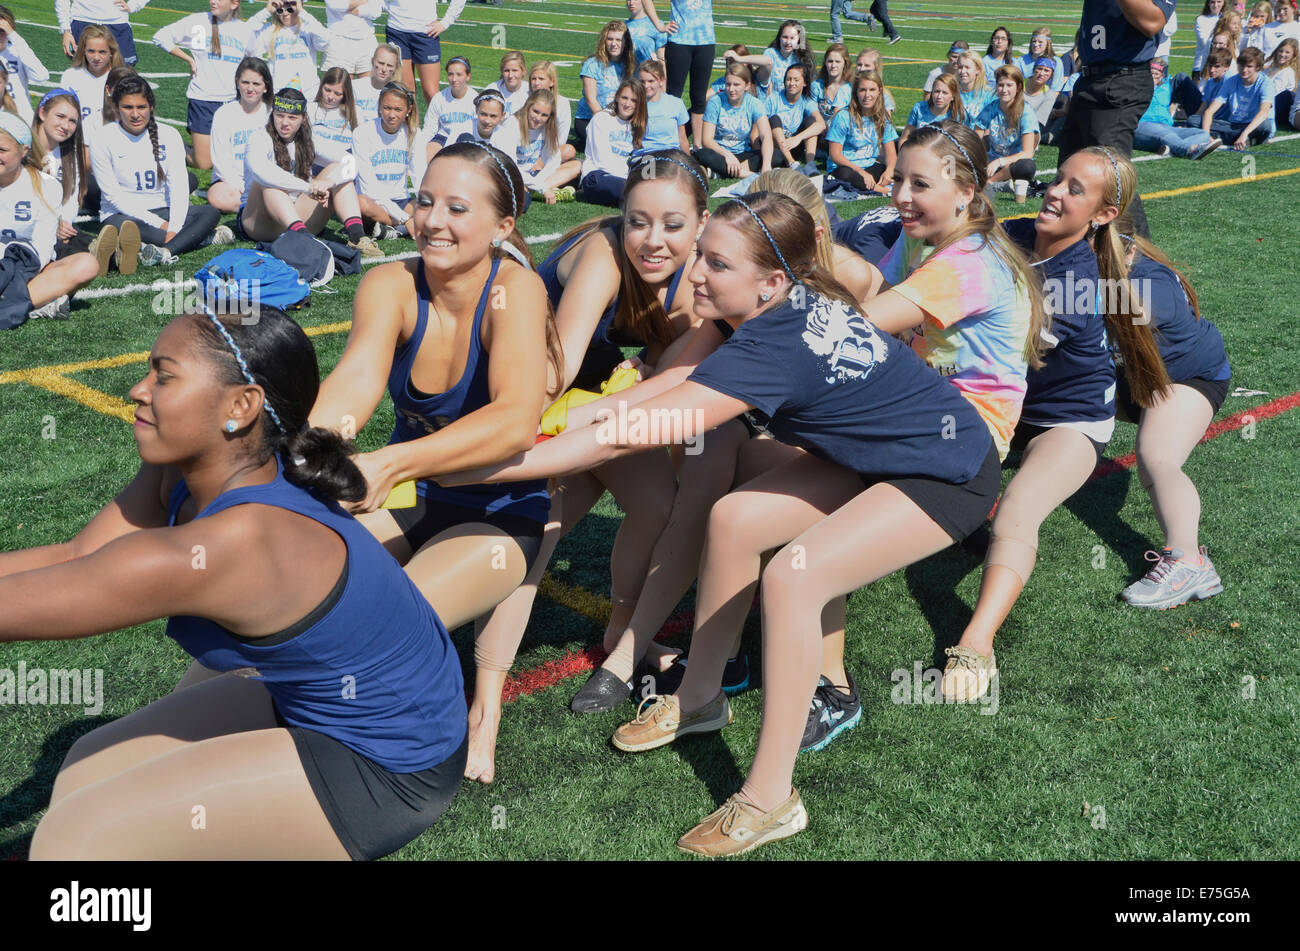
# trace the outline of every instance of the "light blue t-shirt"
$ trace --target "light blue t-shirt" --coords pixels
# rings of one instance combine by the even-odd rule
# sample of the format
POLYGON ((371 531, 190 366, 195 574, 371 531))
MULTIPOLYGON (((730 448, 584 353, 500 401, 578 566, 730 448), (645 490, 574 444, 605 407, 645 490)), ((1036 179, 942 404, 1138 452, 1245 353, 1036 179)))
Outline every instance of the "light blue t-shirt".
MULTIPOLYGON (((615 92, 626 76, 622 63, 612 63, 602 66, 595 57, 588 57, 581 67, 580 76, 593 78, 597 85, 597 98, 602 108, 608 106, 613 99, 615 92)), ((590 119, 593 114, 584 96, 579 97, 575 119, 590 119)))
MULTIPOLYGON (((1058 56, 1052 57, 1054 68, 1053 77, 1050 84, 1051 90, 1059 92, 1063 88, 1065 81, 1064 61, 1058 56)), ((1046 57, 1037 57, 1027 54, 1013 60, 1013 65, 1017 66, 1026 80, 1032 75, 1037 59, 1046 57)), ((991 86, 994 82, 994 76, 989 72, 989 82, 991 86)))
POLYGON ((774 91, 782 89, 785 73, 789 67, 798 60, 798 51, 792 51, 788 57, 782 55, 779 49, 768 47, 763 51, 763 55, 772 63, 767 88, 774 91))
POLYGON ((809 120, 817 114, 817 105, 810 96, 801 96, 793 103, 789 102, 783 90, 774 92, 766 99, 766 111, 769 116, 775 115, 780 119, 783 132, 787 135, 797 133, 806 116, 809 120))
POLYGON ((851 96, 850 83, 846 82, 841 83, 832 99, 826 96, 826 85, 819 79, 815 79, 811 85, 811 95, 823 117, 828 123, 837 112, 849 104, 851 96))
MULTIPOLYGON (((836 114, 827 133, 827 142, 840 142, 845 159, 865 169, 875 163, 880 157, 884 144, 898 140, 898 134, 890 123, 885 123, 883 139, 879 134, 874 123, 868 118, 859 127, 855 122, 851 110, 846 109, 836 114)), ((828 171, 834 170, 837 164, 828 159, 827 163, 828 171)))
MULTIPOLYGON (((1006 64, 1001 56, 985 54, 982 58, 987 82, 991 85, 995 83, 995 73, 997 69, 1006 64)), ((1018 65, 1018 61, 1013 58, 1012 65, 1018 65)))
POLYGON ((921 100, 914 105, 910 113, 906 124, 913 128, 919 128, 926 125, 935 124, 951 117, 951 107, 941 115, 935 116, 927 100, 921 100))
POLYGON ((1161 83, 1155 87, 1151 102, 1146 111, 1140 118, 1139 122, 1148 122, 1171 126, 1173 122, 1170 112, 1172 85, 1171 81, 1167 78, 1161 83))
MULTIPOLYGON (((1264 103, 1268 103, 1272 111, 1275 94, 1272 78, 1261 72, 1251 86, 1246 86, 1241 80, 1240 74, 1226 78, 1213 101, 1217 103, 1227 103, 1229 107, 1227 119, 1234 123, 1250 123, 1264 103)), ((1215 115, 1223 115, 1221 111, 1215 115)))
POLYGON ((988 141, 989 156, 1003 157, 1020 152, 1021 136, 1027 133, 1033 134, 1039 132, 1039 125, 1033 110, 1022 105, 1020 120, 1017 126, 1012 127, 999 102, 995 100, 987 105, 977 118, 975 128, 987 130, 989 134, 988 141))
POLYGON ((671 0, 671 19, 678 24, 678 31, 669 37, 669 42, 679 45, 703 45, 716 43, 712 4, 713 0, 671 0))
POLYGON ((655 29, 648 16, 644 15, 625 21, 630 36, 634 45, 635 61, 638 66, 643 62, 654 58, 656 51, 665 45, 669 35, 655 29))
POLYGON ((657 102, 647 102, 647 125, 643 137, 641 151, 680 148, 679 127, 689 124, 690 118, 684 103, 680 98, 663 93, 657 102))
POLYGON ((724 91, 710 99, 705 110, 703 122, 715 124, 714 140, 720 147, 725 148, 736 155, 750 150, 750 136, 754 124, 759 118, 767 116, 762 104, 755 96, 746 93, 738 106, 731 106, 724 91))
POLYGON ((986 88, 960 93, 964 108, 967 115, 967 125, 972 128, 976 119, 982 112, 989 102, 997 100, 992 91, 986 88))

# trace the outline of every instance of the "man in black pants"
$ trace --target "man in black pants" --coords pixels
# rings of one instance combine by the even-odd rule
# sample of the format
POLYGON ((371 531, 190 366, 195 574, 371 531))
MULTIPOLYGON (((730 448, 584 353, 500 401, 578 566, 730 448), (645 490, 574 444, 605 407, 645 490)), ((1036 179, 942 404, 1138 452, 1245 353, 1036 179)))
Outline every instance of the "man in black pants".
MULTIPOLYGON (((1081 22, 1076 38, 1076 49, 1083 71, 1073 92, 1060 139, 1058 167, 1073 153, 1089 146, 1107 146, 1127 156, 1131 155, 1134 132, 1154 93, 1149 64, 1156 52, 1160 33, 1176 5, 1176 0, 1084 0, 1081 22)), ((1150 236, 1140 197, 1135 196, 1129 210, 1139 234, 1150 236)))

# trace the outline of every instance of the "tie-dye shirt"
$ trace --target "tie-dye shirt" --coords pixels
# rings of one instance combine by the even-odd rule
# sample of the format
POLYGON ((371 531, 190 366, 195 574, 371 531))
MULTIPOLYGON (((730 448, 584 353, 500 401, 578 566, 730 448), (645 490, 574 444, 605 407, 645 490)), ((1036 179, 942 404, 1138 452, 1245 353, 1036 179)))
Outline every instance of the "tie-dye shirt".
POLYGON ((925 312, 924 322, 911 340, 914 351, 953 383, 975 407, 989 428, 1001 458, 1006 456, 1026 392, 1027 363, 1023 352, 1032 314, 1027 292, 1015 284, 1012 271, 980 236, 972 235, 934 255, 933 247, 902 235, 881 261, 881 270, 891 288, 925 312))

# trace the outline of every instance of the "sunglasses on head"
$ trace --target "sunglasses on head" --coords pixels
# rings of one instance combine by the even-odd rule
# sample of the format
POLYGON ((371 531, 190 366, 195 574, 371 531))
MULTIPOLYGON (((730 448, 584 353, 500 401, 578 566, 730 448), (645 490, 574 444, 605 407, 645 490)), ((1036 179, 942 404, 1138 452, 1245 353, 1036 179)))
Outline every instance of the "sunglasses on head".
POLYGON ((393 92, 401 94, 409 104, 414 104, 414 93, 400 82, 394 81, 390 81, 381 89, 381 97, 384 93, 393 92))

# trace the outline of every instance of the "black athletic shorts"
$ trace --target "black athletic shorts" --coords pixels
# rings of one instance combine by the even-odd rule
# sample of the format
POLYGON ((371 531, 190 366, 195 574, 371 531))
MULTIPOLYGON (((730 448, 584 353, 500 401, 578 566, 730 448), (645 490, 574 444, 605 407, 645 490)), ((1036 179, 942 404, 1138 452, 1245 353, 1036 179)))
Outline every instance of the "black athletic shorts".
MULTIPOLYGON (((1043 427, 1021 421, 1017 425, 1009 445, 1010 450, 1024 450, 1033 439, 1055 428, 1071 428, 1069 427, 1043 427)), ((1100 442, 1075 429, 1081 436, 1091 443, 1095 452, 1097 463, 1101 463, 1107 443, 1100 442)))
POLYGON ((450 804, 463 779, 468 747, 468 736, 451 756, 429 769, 412 773, 396 773, 388 770, 335 739, 313 730, 289 726, 276 710, 276 721, 291 734, 309 784, 331 826, 353 861, 374 860, 393 853, 432 826, 450 804))
POLYGON ((882 483, 893 485, 901 491, 958 543, 983 525, 993 507, 1001 488, 1001 466, 996 447, 991 446, 980 469, 974 477, 965 483, 954 484, 928 477, 889 477, 866 473, 858 474, 867 487, 882 483))
POLYGON ((517 542, 523 553, 529 571, 538 556, 545 527, 543 523, 521 516, 508 513, 485 513, 479 510, 448 504, 435 500, 431 503, 425 496, 417 496, 416 505, 409 508, 389 509, 414 553, 435 536, 452 527, 470 523, 486 524, 502 530, 517 542))
MULTIPOLYGON (((1212 407, 1212 413, 1217 414, 1226 398, 1230 379, 1215 381, 1199 378, 1185 379, 1172 382, 1192 388, 1205 397, 1212 407)), ((1142 407, 1133 401, 1124 373, 1118 373, 1117 378, 1116 406, 1118 418, 1135 423, 1141 419, 1142 407)))

